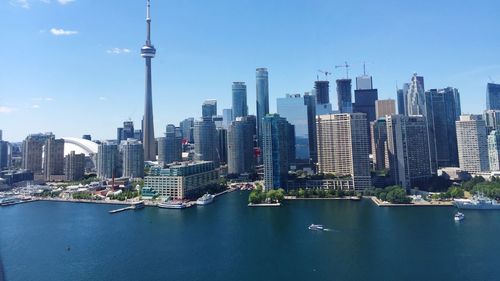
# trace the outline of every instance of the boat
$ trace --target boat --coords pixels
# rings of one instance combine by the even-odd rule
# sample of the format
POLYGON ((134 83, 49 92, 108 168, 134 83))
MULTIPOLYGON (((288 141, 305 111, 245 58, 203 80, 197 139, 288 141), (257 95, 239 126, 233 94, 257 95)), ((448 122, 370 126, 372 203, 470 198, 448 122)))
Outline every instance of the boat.
POLYGON ((172 209, 183 209, 188 207, 188 205, 186 203, 182 202, 166 201, 168 202, 160 203, 157 205, 159 208, 172 209))
POLYGON ((197 199, 196 204, 199 205, 206 205, 212 203, 215 197, 215 196, 208 193, 206 193, 201 197, 197 199))
POLYGON ((324 230, 324 226, 319 224, 312 224, 308 227, 310 231, 311 230, 315 230, 320 231, 324 230))
POLYGON ((131 204, 132 209, 143 209, 145 206, 144 201, 138 201, 140 202, 135 202, 131 204))
POLYGON ((499 209, 500 211, 500 203, 496 200, 489 198, 485 196, 481 193, 475 195, 470 199, 454 199, 454 204, 457 208, 462 209, 474 209, 479 210, 477 209, 486 210, 499 209))
POLYGON ((464 219, 465 217, 465 215, 463 213, 459 212, 457 212, 454 216, 454 220, 456 221, 460 221, 464 219))
POLYGON ((0 206, 9 206, 17 204, 19 202, 14 198, 5 198, 0 200, 0 206))

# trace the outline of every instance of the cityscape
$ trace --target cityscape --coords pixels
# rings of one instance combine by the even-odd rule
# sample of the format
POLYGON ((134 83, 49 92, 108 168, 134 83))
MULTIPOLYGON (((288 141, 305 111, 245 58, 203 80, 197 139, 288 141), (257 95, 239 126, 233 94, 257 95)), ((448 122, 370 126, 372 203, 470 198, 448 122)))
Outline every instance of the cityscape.
MULTIPOLYGON (((336 275, 339 280, 421 280, 426 278, 413 274, 412 266, 430 268, 428 280, 489 278, 500 273, 496 267, 500 245, 490 240, 499 232, 500 187, 500 83, 495 82, 494 71, 482 78, 488 81, 476 90, 472 99, 459 87, 437 77, 429 78, 417 72, 403 74, 406 80, 395 83, 393 92, 379 91, 377 75, 370 72, 372 63, 363 60, 350 63, 346 56, 310 70, 309 90, 282 94, 272 93, 274 69, 265 64, 246 67, 254 80, 236 80, 226 86, 227 90, 220 99, 198 94, 204 100, 190 116, 177 116, 180 122, 166 121, 156 115, 174 109, 168 104, 156 104, 156 85, 166 80, 155 73, 165 65, 162 47, 153 45, 161 35, 154 21, 163 14, 156 6, 160 1, 144 0, 144 14, 134 13, 134 17, 145 16, 145 41, 134 59, 144 59, 144 76, 140 120, 126 118, 107 129, 108 119, 101 124, 71 124, 83 134, 66 136, 44 131, 25 132, 22 140, 10 138, 12 127, 24 132, 24 125, 9 115, 17 110, 0 104, 0 124, 10 129, 0 128, 0 223, 5 231, 0 237, 0 280, 163 280, 200 280, 207 269, 219 271, 207 280, 238 280, 246 266, 260 266, 255 260, 266 256, 289 264, 291 268, 273 269, 267 266, 253 271, 239 280, 298 280, 311 279, 328 280, 336 275), (406 263, 392 276, 381 260, 406 263), (119 259, 125 259, 114 269, 106 270, 90 261, 114 251, 114 255, 102 258, 102 264, 111 269, 119 259), (369 261, 376 264, 356 273, 352 272, 369 261), (20 265, 24 260, 34 264, 36 271, 20 265), (45 272, 37 277, 38 271, 54 266, 54 273, 45 272), (445 259, 453 261, 439 268, 435 266, 445 259), (455 266, 464 267, 452 275, 447 275, 455 266), (384 269, 372 276, 373 266, 384 269), (351 262, 345 255, 357 251, 351 262), (131 273, 132 263, 142 269, 131 273), (112 138, 99 138, 104 130, 112 138), (380 249, 372 249, 374 243, 383 243, 380 249), (56 265, 68 261, 68 267, 56 265), (96 271, 87 276, 83 271, 96 271), (179 252, 179 260, 171 260, 179 252)), ((31 10, 36 5, 77 5, 80 1, 10 1, 11 8, 31 10)), ((110 115, 121 110, 102 96, 110 115)), ((196 101, 184 99, 180 93, 166 93, 191 105, 196 101)), ((130 49, 115 49, 109 54, 131 53, 130 49)), ((72 35, 70 30, 55 29, 50 32, 72 35)))

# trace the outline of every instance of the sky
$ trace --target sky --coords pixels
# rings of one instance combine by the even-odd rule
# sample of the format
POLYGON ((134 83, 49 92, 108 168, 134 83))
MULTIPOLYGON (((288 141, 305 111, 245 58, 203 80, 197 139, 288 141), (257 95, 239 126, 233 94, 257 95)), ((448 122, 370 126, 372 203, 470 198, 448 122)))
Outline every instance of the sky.
MULTIPOLYGON (((276 113, 276 99, 288 93, 310 92, 320 70, 331 72, 330 100, 336 109, 335 79, 345 78, 345 69, 334 67, 347 61, 351 66, 349 73, 351 77, 363 74, 363 61, 379 93, 379 99, 396 98, 396 87, 410 80, 413 73, 424 76, 426 89, 451 86, 460 89, 462 113, 481 113, 485 107, 486 82, 493 81, 500 83, 500 0, 457 1, 355 0, 344 1, 322 0, 152 0, 152 41, 158 52, 153 61, 153 93, 155 133, 158 138, 165 130, 166 124, 177 124, 186 117, 201 117, 201 103, 207 99, 218 99, 218 112, 231 107, 231 85, 233 81, 243 81, 247 83, 249 112, 255 114, 255 68, 267 67, 269 71, 270 111, 276 113)), ((139 54, 145 39, 145 0, 0 0, 0 125, 5 141, 20 141, 31 133, 54 132, 57 137, 77 137, 90 133, 94 139, 112 139, 116 137, 116 128, 129 118, 139 128, 144 108, 144 61, 139 54)))

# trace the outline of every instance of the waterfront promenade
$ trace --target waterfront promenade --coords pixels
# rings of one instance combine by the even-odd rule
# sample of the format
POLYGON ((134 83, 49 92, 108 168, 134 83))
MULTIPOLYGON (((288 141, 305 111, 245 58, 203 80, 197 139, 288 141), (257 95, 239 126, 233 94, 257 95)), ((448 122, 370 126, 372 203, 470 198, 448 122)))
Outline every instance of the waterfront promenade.
POLYGON ((381 207, 453 207, 453 202, 451 201, 435 201, 437 200, 429 201, 425 201, 425 200, 404 204, 399 204, 383 201, 373 196, 368 197, 378 206, 381 207))

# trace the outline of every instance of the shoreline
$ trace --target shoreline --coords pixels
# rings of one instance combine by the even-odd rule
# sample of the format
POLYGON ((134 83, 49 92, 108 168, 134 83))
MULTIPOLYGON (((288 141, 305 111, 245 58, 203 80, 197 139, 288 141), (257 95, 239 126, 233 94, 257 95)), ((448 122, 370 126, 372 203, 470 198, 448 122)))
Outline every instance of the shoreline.
POLYGON ((341 197, 334 197, 316 198, 301 198, 294 196, 286 196, 285 195, 284 200, 348 200, 355 201, 359 201, 363 198, 355 197, 357 196, 341 197))
POLYGON ((379 207, 454 207, 453 202, 446 202, 436 201, 426 202, 428 201, 417 203, 409 203, 399 204, 386 202, 382 201, 374 196, 370 196, 371 201, 377 205, 379 207))

